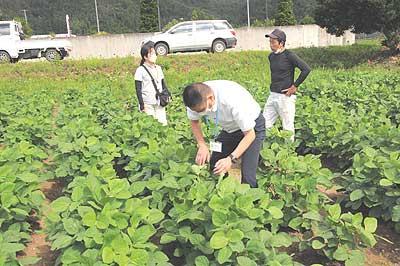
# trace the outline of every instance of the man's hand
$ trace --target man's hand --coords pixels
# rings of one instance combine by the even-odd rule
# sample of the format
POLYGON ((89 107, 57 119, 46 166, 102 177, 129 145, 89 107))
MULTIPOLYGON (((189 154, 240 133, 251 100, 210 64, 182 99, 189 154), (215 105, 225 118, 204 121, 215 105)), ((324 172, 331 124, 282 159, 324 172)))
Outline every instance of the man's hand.
POLYGON ((285 90, 282 91, 287 93, 285 93, 286 96, 290 96, 296 93, 297 91, 297 87, 293 85, 291 87, 285 90))
POLYGON ((228 157, 226 158, 220 159, 216 164, 214 170, 214 174, 218 175, 227 173, 231 168, 232 166, 232 162, 230 158, 228 157))
POLYGON ((207 145, 205 144, 201 144, 199 147, 196 157, 196 164, 200 165, 201 166, 205 164, 205 163, 210 161, 210 153, 207 145))

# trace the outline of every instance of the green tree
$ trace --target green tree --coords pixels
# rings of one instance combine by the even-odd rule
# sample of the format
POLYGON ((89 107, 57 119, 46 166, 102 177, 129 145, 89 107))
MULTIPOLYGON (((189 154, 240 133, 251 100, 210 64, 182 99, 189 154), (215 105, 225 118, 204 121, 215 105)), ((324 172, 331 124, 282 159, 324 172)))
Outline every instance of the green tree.
POLYGON ((162 30, 165 31, 171 28, 177 24, 181 22, 182 21, 176 20, 178 19, 174 19, 172 20, 165 25, 162 30))
POLYGON ((20 17, 15 17, 14 20, 21 23, 23 32, 24 32, 25 36, 25 37, 29 37, 32 36, 33 31, 29 24, 29 23, 26 22, 25 19, 24 19, 20 17))
POLYGON ((275 25, 275 21, 274 19, 264 20, 259 20, 258 19, 254 20, 251 24, 252 27, 270 27, 275 25))
POLYGON ((315 24, 315 19, 313 17, 309 16, 305 16, 300 22, 300 24, 304 25, 315 24))
POLYGON ((158 31, 158 20, 157 1, 155 0, 141 0, 140 3, 140 31, 143 32, 153 32, 158 31))
POLYGON ((191 19, 194 20, 209 20, 214 19, 214 17, 210 15, 205 11, 199 8, 194 8, 192 12, 192 16, 191 19))
POLYGON ((295 25, 296 23, 296 19, 294 15, 293 7, 293 3, 292 0, 280 0, 278 7, 278 12, 276 16, 275 22, 277 26, 295 25))
POLYGON ((354 0, 350 1, 346 0, 318 0, 318 5, 316 11, 315 18, 318 25, 327 28, 328 32, 335 34, 339 36, 343 35, 346 30, 350 30, 355 33, 366 33, 381 32, 386 36, 383 44, 390 48, 393 52, 400 52, 400 0, 354 0))

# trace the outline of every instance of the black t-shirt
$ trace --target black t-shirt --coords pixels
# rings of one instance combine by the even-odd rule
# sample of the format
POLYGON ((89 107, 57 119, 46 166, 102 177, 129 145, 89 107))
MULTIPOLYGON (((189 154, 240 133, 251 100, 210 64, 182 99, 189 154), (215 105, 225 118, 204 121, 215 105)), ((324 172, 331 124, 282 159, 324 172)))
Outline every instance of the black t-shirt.
POLYGON ((270 62, 271 76, 271 82, 270 89, 272 92, 283 93, 282 90, 285 90, 294 85, 297 87, 304 81, 312 69, 302 60, 294 53, 288 50, 283 51, 283 52, 278 54, 272 53, 268 56, 270 62), (296 81, 294 83, 294 76, 296 67, 300 69, 301 73, 296 81))

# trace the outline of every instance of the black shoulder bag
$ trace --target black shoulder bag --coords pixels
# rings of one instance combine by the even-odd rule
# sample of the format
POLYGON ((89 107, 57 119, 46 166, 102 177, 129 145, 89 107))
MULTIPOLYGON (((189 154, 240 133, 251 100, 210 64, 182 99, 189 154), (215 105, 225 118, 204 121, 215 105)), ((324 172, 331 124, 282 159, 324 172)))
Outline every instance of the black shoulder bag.
POLYGON ((146 66, 142 65, 147 72, 151 78, 154 88, 156 92, 156 99, 159 100, 160 104, 160 106, 164 107, 168 105, 170 101, 170 96, 168 91, 163 88, 161 92, 157 89, 157 85, 153 77, 150 72, 147 68, 146 66))

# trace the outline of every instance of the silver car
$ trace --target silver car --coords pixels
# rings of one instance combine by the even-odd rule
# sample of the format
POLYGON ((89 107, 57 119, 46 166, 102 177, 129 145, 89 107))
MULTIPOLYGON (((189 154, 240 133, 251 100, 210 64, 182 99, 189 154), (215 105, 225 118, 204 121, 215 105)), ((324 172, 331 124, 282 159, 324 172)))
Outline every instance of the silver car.
POLYGON ((158 55, 166 55, 169 53, 181 52, 202 51, 220 53, 229 48, 234 48, 237 43, 236 32, 226 20, 201 20, 199 21, 188 21, 182 22, 165 31, 143 41, 142 44, 148 41, 153 41, 155 44, 155 49, 158 55))

